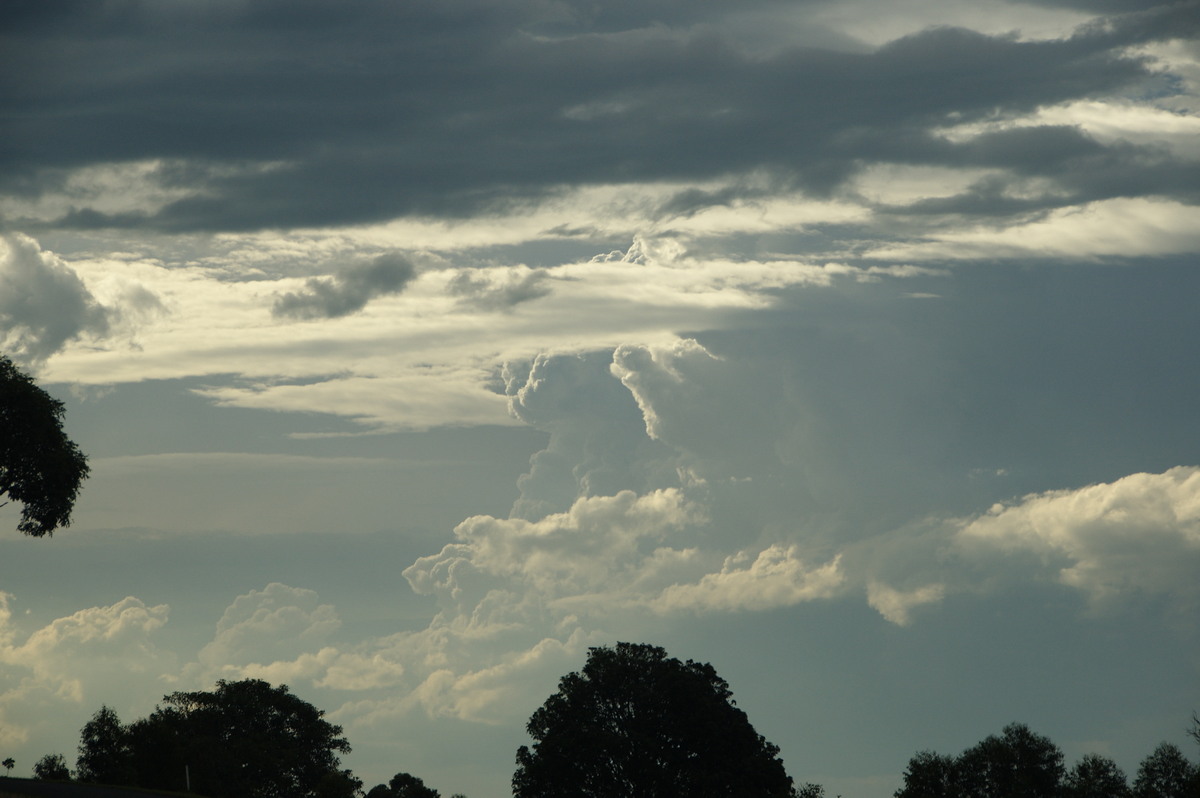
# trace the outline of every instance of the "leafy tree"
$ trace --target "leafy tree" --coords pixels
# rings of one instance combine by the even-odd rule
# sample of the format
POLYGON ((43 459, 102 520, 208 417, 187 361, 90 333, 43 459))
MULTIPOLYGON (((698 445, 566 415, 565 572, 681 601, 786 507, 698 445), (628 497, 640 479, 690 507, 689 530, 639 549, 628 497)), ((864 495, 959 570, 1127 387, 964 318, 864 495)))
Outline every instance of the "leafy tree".
POLYGON ((1056 798, 1060 794, 1064 772, 1062 752, 1052 741, 1031 731, 1024 724, 1009 724, 1000 736, 992 735, 966 751, 957 759, 956 776, 958 794, 964 798, 1056 798))
POLYGON ((70 773, 65 758, 62 754, 46 754, 34 766, 34 779, 49 781, 70 781, 70 773))
POLYGON ((71 512, 82 481, 88 476, 87 459, 62 430, 63 403, 50 397, 6 357, 0 354, 0 495, 23 504, 18 531, 37 538, 52 533, 57 527, 69 525, 71 512))
POLYGON ((121 723, 116 711, 103 705, 81 731, 79 753, 76 763, 77 777, 79 781, 113 785, 129 785, 135 781, 128 731, 121 723))
POLYGON ((323 720, 323 712, 290 693, 286 686, 274 687, 261 680, 250 679, 236 682, 219 681, 214 692, 179 692, 168 695, 150 716, 129 726, 129 742, 137 774, 137 786, 179 790, 184 786, 185 766, 190 774, 192 791, 217 798, 318 798, 320 789, 334 790, 339 781, 344 788, 347 772, 340 770, 338 754, 351 751, 340 727, 323 720))
POLYGON ((367 794, 367 798, 440 798, 440 793, 436 790, 425 785, 423 780, 405 772, 401 772, 394 775, 387 785, 378 785, 370 790, 367 794))
POLYGON ((942 755, 926 750, 918 752, 910 761, 904 775, 904 786, 895 793, 895 798, 958 798, 957 765, 954 757, 942 755))
POLYGON ((13 767, 15 767, 15 760, 10 757, 5 759, 0 763, 6 770, 6 775, 10 773, 13 767))
POLYGON ((619 643, 614 647, 593 647, 582 670, 562 677, 558 690, 530 718, 526 729, 535 742, 532 747, 520 746, 513 784, 514 798, 612 798, 661 798, 684 795, 694 798, 737 796, 745 798, 789 798, 796 793, 778 755, 779 749, 754 731, 744 712, 734 705, 729 686, 710 665, 669 658, 663 649, 650 645, 619 643))
POLYGON ((1141 762, 1133 787, 1134 798, 1194 798, 1198 794, 1197 783, 1200 778, 1196 767, 1189 762, 1175 745, 1163 742, 1141 762))
POLYGON ((826 793, 823 786, 813 783, 805 783, 795 790, 795 794, 796 798, 826 798, 826 793))
POLYGON ((1127 798, 1130 794, 1125 773, 1110 758, 1095 754, 1088 754, 1081 758, 1066 776, 1064 794, 1068 798, 1127 798))
POLYGON ((317 786, 314 794, 316 798, 358 798, 362 795, 361 790, 363 782, 359 779, 349 770, 335 770, 328 773, 323 776, 317 786))

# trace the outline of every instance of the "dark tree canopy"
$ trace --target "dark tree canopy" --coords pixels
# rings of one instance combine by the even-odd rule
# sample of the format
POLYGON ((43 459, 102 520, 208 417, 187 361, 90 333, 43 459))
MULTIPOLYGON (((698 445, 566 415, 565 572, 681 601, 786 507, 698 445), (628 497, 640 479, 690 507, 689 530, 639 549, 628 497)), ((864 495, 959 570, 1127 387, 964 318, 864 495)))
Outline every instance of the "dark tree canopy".
POLYGON ((1095 754, 1087 754, 1080 759, 1067 775, 1064 792, 1067 798, 1128 798, 1130 793, 1125 774, 1111 758, 1095 754))
POLYGON ((1064 774, 1063 753, 1049 738, 1034 733, 1022 724, 1007 725, 1000 736, 992 735, 959 756, 957 766, 959 787, 961 796, 975 798, 1055 798, 1059 793, 1064 774))
POLYGON ((440 793, 436 790, 425 785, 422 779, 407 773, 403 772, 394 775, 387 785, 380 784, 372 788, 367 794, 367 798, 440 798, 440 793))
POLYGON ((910 761, 904 775, 904 786, 895 793, 896 798, 958 798, 957 763, 954 757, 942 755, 927 750, 918 752, 910 761))
POLYGON ((79 753, 76 762, 77 780, 85 782, 112 785, 132 784, 134 777, 128 730, 122 725, 116 711, 103 705, 81 731, 79 753))
POLYGON ((265 681, 251 679, 237 682, 219 681, 215 691, 177 692, 164 697, 163 702, 150 716, 130 724, 119 737, 111 731, 116 714, 102 709, 84 729, 81 760, 86 746, 88 771, 96 767, 90 754, 111 748, 128 753, 129 772, 122 772, 123 783, 146 788, 183 791, 190 776, 191 792, 213 798, 353 798, 362 785, 349 771, 341 770, 338 754, 351 751, 340 727, 323 720, 324 713, 289 692, 286 686, 273 687, 265 681))
POLYGON ((69 525, 71 512, 81 484, 89 472, 86 458, 65 434, 62 427, 63 404, 43 391, 7 357, 0 355, 0 496, 23 504, 18 528, 22 533, 37 537, 52 534, 57 527, 69 525))
MULTIPOLYGON (((1063 756, 1061 751, 1050 739, 1032 732, 1024 724, 1009 724, 1000 735, 991 735, 956 757, 941 755, 931 751, 919 751, 910 761, 904 775, 904 785, 895 794, 896 798, 1060 798, 1065 795, 1063 756)), ((1116 795, 1105 798, 1120 798, 1116 795)))
POLYGON ((674 798, 681 795, 691 798, 791 798, 795 791, 778 755, 779 749, 754 731, 744 712, 735 706, 729 686, 710 665, 669 658, 663 649, 650 645, 619 643, 614 647, 592 647, 583 670, 562 677, 558 690, 532 716, 526 728, 535 744, 519 748, 513 783, 514 798, 674 798))
POLYGON ((49 781, 67 781, 71 778, 65 757, 61 754, 46 754, 34 766, 33 770, 35 779, 49 781))
POLYGON ((1188 761, 1178 747, 1169 743, 1162 743, 1140 763, 1132 791, 1135 798, 1196 798, 1200 793, 1200 768, 1188 761))

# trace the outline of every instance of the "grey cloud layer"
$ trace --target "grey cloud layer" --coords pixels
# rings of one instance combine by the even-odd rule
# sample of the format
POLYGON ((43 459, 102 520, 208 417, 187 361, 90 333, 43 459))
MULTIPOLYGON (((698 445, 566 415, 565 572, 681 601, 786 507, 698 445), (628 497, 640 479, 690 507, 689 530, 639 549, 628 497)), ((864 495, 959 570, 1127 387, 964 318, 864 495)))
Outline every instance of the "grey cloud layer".
MULTIPOLYGON (((574 3, 479 4, 457 0, 443 3, 263 3, 208 6, 86 3, 9 4, 1 14, 6 136, 0 150, 0 190, 27 198, 59 187, 71 169, 90 164, 161 159, 154 181, 193 192, 154 211, 104 211, 81 201, 57 222, 66 227, 139 226, 169 229, 243 229, 368 221, 410 213, 462 214, 495 203, 537 198, 568 185, 658 179, 696 180, 769 170, 774 190, 833 191, 865 164, 876 162, 996 166, 1013 180, 1037 175, 1066 186, 1067 201, 1167 193, 1194 197, 1195 166, 1182 167, 1165 153, 1129 144, 1103 145, 1073 129, 1035 128, 951 143, 930 132, 938 126, 1023 113, 1044 105, 1127 90, 1169 95, 1172 85, 1125 48, 1146 42, 1197 36, 1197 2, 1163 5, 1081 29, 1065 40, 1027 41, 941 27, 903 37, 871 52, 793 47, 773 54, 751 53, 715 23, 746 6, 728 3, 615 5, 596 12, 574 3)), ((950 202, 949 211, 1011 212, 989 200, 987 186, 950 202)), ((761 2, 764 20, 785 7, 761 2)))
POLYGON ((277 299, 272 309, 273 316, 302 319, 337 318, 359 311, 373 298, 401 292, 414 277, 416 273, 414 266, 407 259, 395 254, 380 255, 369 263, 346 267, 330 277, 309 279, 303 291, 284 294, 277 299))

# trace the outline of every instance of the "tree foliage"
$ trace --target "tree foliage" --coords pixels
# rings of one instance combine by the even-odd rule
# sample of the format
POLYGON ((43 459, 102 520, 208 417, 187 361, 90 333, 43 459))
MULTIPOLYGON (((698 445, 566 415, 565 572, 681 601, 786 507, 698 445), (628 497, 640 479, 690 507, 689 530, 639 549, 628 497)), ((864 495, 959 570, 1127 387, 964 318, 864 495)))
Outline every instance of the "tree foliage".
POLYGON ((367 794, 367 798, 440 798, 440 793, 436 790, 425 785, 422 779, 407 773, 403 772, 394 775, 387 785, 380 784, 372 788, 367 794))
POLYGON ((47 781, 70 781, 70 774, 65 757, 61 754, 47 754, 35 763, 33 770, 35 779, 47 781))
MULTIPOLYGON (((1191 763, 1175 745, 1164 743, 1142 761, 1131 790, 1124 773, 1111 758, 1095 754, 1085 754, 1068 772, 1064 771, 1062 753, 1054 743, 1020 724, 1010 724, 1000 736, 992 735, 955 758, 921 750, 909 762, 902 787, 894 793, 895 798, 1200 798, 1200 766, 1191 763)), ((1193 725, 1188 733, 1195 738, 1200 731, 1200 721, 1193 717, 1193 725)))
POLYGON ((955 758, 926 750, 917 753, 910 761, 904 775, 904 786, 895 793, 896 798, 957 798, 959 790, 957 764, 955 758))
POLYGON ((219 681, 214 691, 179 692, 167 695, 149 716, 123 727, 114 711, 103 706, 83 728, 77 766, 81 780, 112 784, 181 791, 190 783, 192 792, 216 798, 355 798, 363 785, 350 771, 341 769, 338 755, 351 751, 340 727, 324 721, 323 712, 289 692, 286 686, 273 687, 265 681, 251 679, 237 682, 219 681))
POLYGON ((562 677, 558 690, 531 717, 526 728, 535 744, 519 748, 513 783, 514 798, 611 798, 661 798, 684 795, 696 798, 739 796, 746 798, 789 798, 795 792, 778 754, 780 750, 755 731, 743 711, 735 707, 729 686, 710 665, 670 658, 663 649, 650 645, 619 643, 614 647, 592 647, 583 670, 562 677))
POLYGON ((128 731, 121 723, 116 711, 103 705, 81 729, 79 752, 76 762, 77 780, 85 782, 113 785, 129 784, 133 782, 134 774, 128 731))
POLYGON ((1160 745, 1140 763, 1133 787, 1133 798, 1196 798, 1200 793, 1200 773, 1197 766, 1189 762, 1177 746, 1165 742, 1160 745))
POLYGON ((6 773, 11 772, 12 768, 15 767, 15 759, 9 757, 0 762, 0 766, 2 766, 6 769, 6 773))
POLYGON ((53 533, 58 527, 69 525, 71 513, 82 482, 90 473, 86 458, 65 434, 62 427, 63 404, 43 391, 7 357, 0 355, 0 496, 21 503, 22 507, 18 530, 25 534, 38 537, 53 533))
POLYGON ((1107 757, 1095 754, 1087 754, 1080 759, 1067 775, 1064 791, 1066 798, 1127 798, 1130 794, 1126 776, 1113 760, 1107 757))
POLYGON ((1048 738, 1034 733, 1024 724, 1011 724, 1005 727, 1001 735, 991 735, 961 755, 957 763, 957 780, 961 796, 973 798, 1055 798, 1059 793, 1065 772, 1062 751, 1048 738))

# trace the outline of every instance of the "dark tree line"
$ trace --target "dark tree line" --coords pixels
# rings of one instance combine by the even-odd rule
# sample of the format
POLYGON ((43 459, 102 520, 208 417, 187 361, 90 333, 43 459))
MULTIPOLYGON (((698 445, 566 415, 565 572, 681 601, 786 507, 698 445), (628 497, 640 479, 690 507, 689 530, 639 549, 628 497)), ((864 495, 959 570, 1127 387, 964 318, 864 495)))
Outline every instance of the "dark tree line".
MULTIPOLYGON (((1132 786, 1120 767, 1108 757, 1097 754, 1086 754, 1069 770, 1065 768, 1063 752, 1052 741, 1021 724, 1012 724, 1005 727, 1000 735, 992 735, 955 757, 926 750, 917 753, 909 762, 904 775, 904 784, 895 794, 896 798, 1200 798, 1200 766, 1191 763, 1175 744, 1162 743, 1141 762, 1132 786)), ((1194 718, 1190 734, 1200 742, 1200 722, 1194 718)))
MULTIPOLYGON (((756 732, 734 701, 728 684, 707 664, 669 658, 663 648, 620 642, 613 647, 593 647, 582 670, 562 677, 557 691, 530 718, 527 728, 534 744, 519 747, 512 785, 514 798, 825 798, 824 788, 816 784, 793 785, 775 746, 756 732)), ((81 730, 77 774, 79 781, 181 791, 218 798, 364 798, 362 781, 343 768, 338 755, 351 751, 340 727, 324 721, 323 713, 290 693, 287 687, 251 680, 218 683, 214 692, 173 692, 147 717, 125 726, 111 707, 101 707, 81 730)), ((924 750, 911 757, 895 798, 1200 798, 1200 769, 1174 745, 1164 742, 1141 762, 1132 783, 1110 757, 1086 754, 1068 770, 1059 746, 1021 724, 1013 724, 955 756, 924 750)), ((365 792, 365 798, 440 798, 440 793, 409 773, 401 773, 365 792)), ((64 756, 46 755, 34 768, 38 779, 69 779, 64 756)), ((1188 734, 1200 744, 1200 717, 1194 715, 1188 734)))
POLYGON ((215 798, 352 798, 358 794, 362 783, 340 767, 339 755, 351 751, 340 727, 323 720, 323 712, 290 693, 286 686, 274 687, 263 681, 253 679, 235 682, 219 681, 214 691, 178 692, 166 696, 148 717, 124 726, 113 709, 103 706, 82 729, 76 769, 79 781, 191 792, 215 798))

